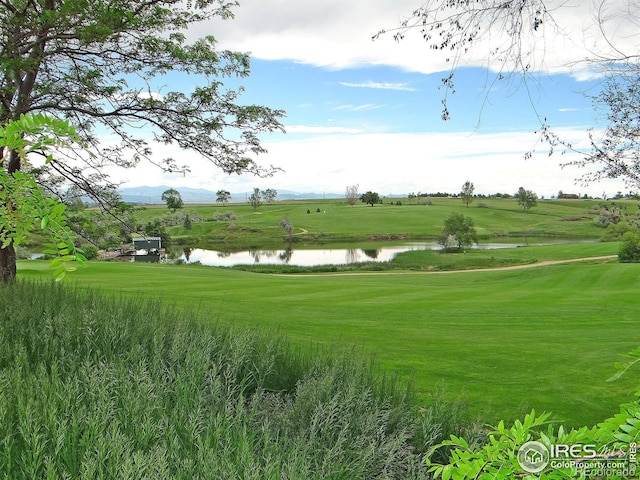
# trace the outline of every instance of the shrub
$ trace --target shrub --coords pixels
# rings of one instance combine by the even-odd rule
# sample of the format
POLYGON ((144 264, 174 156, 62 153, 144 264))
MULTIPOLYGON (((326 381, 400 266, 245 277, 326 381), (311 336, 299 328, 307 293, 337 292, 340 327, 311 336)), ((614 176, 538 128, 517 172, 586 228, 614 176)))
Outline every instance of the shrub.
POLYGON ((189 215, 190 214, 187 214, 183 222, 183 228, 187 230, 191 230, 192 226, 192 220, 189 215))
POLYGON ((479 202, 477 205, 478 208, 489 208, 489 204, 485 202, 479 202))
POLYGON ((618 223, 613 223, 608 226, 603 237, 603 241, 612 241, 621 240, 627 232, 634 232, 638 230, 625 221, 622 221, 618 223))
POLYGON ((623 242, 618 254, 619 261, 625 263, 640 263, 640 236, 637 231, 627 231, 622 238, 623 242))
POLYGON ((15 250, 17 259, 22 260, 30 259, 32 258, 32 254, 27 248, 22 245, 18 245, 15 250))
POLYGON ((600 227, 607 228, 611 224, 617 224, 621 219, 620 213, 616 210, 604 209, 600 211, 599 216, 594 219, 594 223, 600 227))
POLYGON ((227 211, 223 213, 216 213, 214 217, 215 222, 216 221, 228 221, 237 220, 238 218, 234 213, 233 211, 227 211))
POLYGON ((95 245, 87 243, 86 244, 82 244, 80 248, 82 250, 83 254, 87 260, 94 260, 98 258, 98 249, 95 245))
POLYGON ((166 213, 159 217, 161 224, 166 227, 179 226, 183 226, 187 221, 191 223, 198 223, 203 221, 202 217, 195 213, 188 213, 183 210, 179 210, 172 213, 166 213))
POLYGON ((452 213, 445 219, 443 228, 438 241, 443 247, 445 251, 462 250, 463 247, 466 247, 478 242, 477 234, 474 225, 473 219, 457 213, 452 213))

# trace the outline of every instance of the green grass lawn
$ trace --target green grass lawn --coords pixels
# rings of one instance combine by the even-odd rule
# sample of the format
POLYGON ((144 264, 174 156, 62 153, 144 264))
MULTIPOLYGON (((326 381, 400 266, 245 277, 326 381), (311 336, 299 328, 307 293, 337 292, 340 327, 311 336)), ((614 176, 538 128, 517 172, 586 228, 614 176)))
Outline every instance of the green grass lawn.
MULTIPOLYGON (((372 206, 361 204, 351 207, 339 200, 297 201, 285 201, 264 205, 255 211, 247 204, 185 206, 185 210, 202 218, 203 222, 195 223, 189 232, 180 226, 168 229, 174 239, 201 245, 216 245, 219 250, 271 244, 282 241, 283 231, 277 224, 285 215, 290 218, 299 239, 308 243, 317 242, 365 241, 371 237, 390 235, 412 239, 436 238, 440 233, 445 218, 455 211, 473 218, 478 233, 483 240, 504 236, 547 236, 581 238, 600 238, 605 231, 594 223, 600 200, 541 200, 536 207, 524 212, 515 200, 498 198, 478 199, 467 209, 458 198, 434 198, 430 206, 410 204, 405 200, 401 206, 391 204, 388 198, 384 204, 372 206), (214 221, 215 215, 231 210, 239 218, 229 222, 214 221), (489 206, 485 208, 476 207, 481 201, 489 206)), ((140 223, 145 223, 167 212, 165 207, 145 207, 135 215, 140 223)), ((637 210, 635 203, 626 201, 629 211, 637 210)))
MULTIPOLYGON (((551 411, 567 425, 593 424, 615 413, 617 405, 629 399, 636 384, 632 373, 613 385, 603 382, 615 371, 614 363, 640 342, 637 293, 640 287, 639 265, 611 263, 569 264, 510 271, 427 274, 412 273, 352 276, 272 276, 209 267, 93 262, 72 275, 71 282, 98 287, 101 291, 158 297, 180 306, 199 308, 211 315, 243 326, 277 328, 302 347, 320 344, 332 349, 354 346, 374 355, 385 369, 413 379, 424 403, 435 386, 444 384, 450 396, 464 396, 484 420, 513 419, 530 409, 551 411)), ((45 262, 27 261, 18 264, 21 278, 49 278, 45 262)))

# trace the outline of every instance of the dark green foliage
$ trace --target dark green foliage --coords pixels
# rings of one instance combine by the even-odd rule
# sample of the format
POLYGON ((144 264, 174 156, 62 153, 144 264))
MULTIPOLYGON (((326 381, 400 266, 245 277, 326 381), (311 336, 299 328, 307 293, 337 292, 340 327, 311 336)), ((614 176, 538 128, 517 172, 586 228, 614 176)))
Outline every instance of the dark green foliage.
POLYGON ((446 251, 460 250, 464 247, 470 246, 474 243, 478 244, 478 236, 474 227, 473 219, 458 213, 453 213, 445 219, 443 228, 438 241, 446 251))
POLYGON ((255 187, 253 193, 249 196, 248 200, 254 211, 256 211, 262 204, 262 193, 259 188, 255 187))
POLYGON ((474 192, 475 188, 473 182, 467 181, 463 184, 460 196, 464 204, 468 207, 474 198, 474 192))
POLYGON ((84 256, 87 260, 94 260, 98 258, 98 249, 95 245, 91 244, 84 244, 80 246, 84 256))
POLYGON ((185 217, 183 224, 183 228, 187 230, 191 230, 192 226, 192 222, 189 216, 189 214, 188 213, 185 217))
POLYGON ((88 243, 94 244, 102 249, 117 248, 123 244, 131 241, 131 235, 135 225, 134 215, 136 210, 132 206, 121 201, 115 194, 112 200, 113 206, 110 213, 92 209, 86 209, 82 203, 75 201, 72 197, 71 202, 64 201, 69 205, 66 211, 67 222, 76 235, 88 243))
POLYGON ((183 201, 180 194, 177 190, 173 189, 168 189, 162 193, 161 199, 166 203, 168 209, 172 210, 174 212, 179 209, 183 208, 183 201))
POLYGON ((515 195, 518 204, 522 206, 524 210, 528 210, 537 205, 538 196, 533 191, 524 189, 524 187, 519 187, 519 188, 515 195))
POLYGON ((216 192, 217 197, 216 198, 216 202, 224 204, 223 205, 223 206, 230 200, 231 196, 230 192, 226 190, 221 189, 216 192))
POLYGON ((627 231, 622 238, 623 242, 618 254, 619 261, 625 263, 640 263, 640 236, 637 231, 627 231))
POLYGON ((194 313, 170 309, 156 302, 104 298, 95 293, 21 282, 3 287, 0 308, 0 478, 133 478, 164 479, 168 478, 319 479, 426 478, 422 456, 450 430, 439 422, 443 412, 432 408, 418 415, 406 388, 377 374, 370 364, 349 352, 343 356, 309 355, 293 351, 280 335, 237 330, 194 313))
POLYGON ((143 226, 143 231, 146 236, 152 236, 161 238, 163 244, 170 242, 170 236, 167 231, 165 227, 160 220, 156 218, 143 226))
POLYGON ((375 192, 367 191, 367 192, 361 195, 360 199, 363 203, 368 204, 372 206, 374 206, 374 204, 381 203, 380 199, 379 194, 375 192))
MULTIPOLYGON (((46 163, 37 169, 38 183, 62 197, 68 185, 73 185, 102 208, 113 211, 110 194, 116 186, 109 181, 106 170, 113 166, 129 168, 147 160, 169 173, 189 171, 189 165, 181 165, 171 157, 162 157, 162 151, 170 146, 190 151, 198 157, 203 157, 227 173, 268 175, 277 169, 260 167, 253 158, 265 151, 258 138, 259 133, 283 129, 278 120, 285 113, 238 100, 244 88, 235 81, 250 75, 249 55, 215 48, 217 43, 211 32, 201 38, 194 37, 191 27, 213 19, 230 19, 237 2, 222 0, 193 1, 161 0, 148 1, 130 0, 59 0, 31 1, 2 2, 0 12, 0 126, 37 114, 53 122, 67 121, 76 127, 79 146, 70 148, 59 143, 40 143, 35 150, 48 149, 46 163), (191 87, 173 92, 167 84, 191 87), (103 142, 104 136, 112 138, 107 146, 103 142), (177 81, 166 82, 169 75, 177 81)), ((15 248, 19 242, 0 244, 0 281, 11 281, 16 273, 15 248)), ((20 171, 32 175, 15 146, 7 146, 8 159, 0 163, 0 168, 11 176, 20 171)), ((11 199, 14 204, 30 198, 26 196, 11 199)), ((2 180, 0 190, 7 192, 6 182, 2 180)))

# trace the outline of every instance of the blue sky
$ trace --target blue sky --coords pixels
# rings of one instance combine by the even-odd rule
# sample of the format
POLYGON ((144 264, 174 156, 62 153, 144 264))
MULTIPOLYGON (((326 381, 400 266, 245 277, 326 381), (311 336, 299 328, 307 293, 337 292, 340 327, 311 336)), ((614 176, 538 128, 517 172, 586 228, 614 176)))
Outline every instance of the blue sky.
POLYGON ((268 153, 255 159, 261 164, 278 166, 284 170, 269 178, 226 175, 192 157, 192 173, 185 176, 167 175, 155 170, 134 171, 119 179, 128 181, 127 186, 154 185, 186 186, 242 192, 256 187, 303 192, 344 192, 346 185, 359 184, 360 191, 373 190, 383 195, 442 191, 457 192, 466 180, 473 181, 478 193, 515 192, 520 185, 547 197, 560 191, 598 195, 629 190, 619 182, 610 181, 586 186, 574 182, 583 172, 575 168, 563 168, 559 165, 572 157, 550 156, 543 145, 529 161, 523 155, 535 145, 541 116, 575 145, 586 145, 587 129, 601 127, 587 95, 597 92, 599 81, 569 62, 586 56, 581 48, 587 43, 589 12, 582 1, 568 2, 558 16, 570 38, 557 38, 546 32, 539 70, 527 89, 519 81, 501 82, 488 87, 496 75, 483 59, 481 51, 456 73, 456 94, 448 96, 451 120, 441 121, 442 79, 448 67, 444 58, 428 51, 417 30, 397 44, 389 34, 373 42, 370 37, 383 27, 393 27, 421 2, 414 0, 323 0, 246 0, 237 8, 235 20, 201 25, 192 31, 191 35, 214 34, 222 47, 252 53, 252 75, 240 82, 247 88, 240 101, 286 110, 287 116, 282 120, 287 132, 261 136, 268 153))

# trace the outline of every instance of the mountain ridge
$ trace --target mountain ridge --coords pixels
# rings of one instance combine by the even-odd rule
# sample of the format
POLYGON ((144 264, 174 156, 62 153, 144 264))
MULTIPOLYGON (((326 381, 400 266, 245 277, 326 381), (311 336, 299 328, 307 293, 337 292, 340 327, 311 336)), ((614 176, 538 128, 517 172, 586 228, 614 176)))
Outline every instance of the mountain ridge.
MULTIPOLYGON (((171 188, 175 189, 179 192, 184 203, 216 203, 217 195, 215 191, 200 188, 184 187, 172 187, 164 185, 158 186, 149 186, 127 187, 120 188, 119 191, 123 201, 130 203, 147 204, 160 204, 164 203, 161 197, 163 192, 171 188)), ((296 200, 334 198, 344 198, 344 194, 328 193, 298 192, 287 190, 279 190, 276 200, 296 200)), ((231 202, 246 201, 248 197, 252 192, 231 192, 231 202)))

